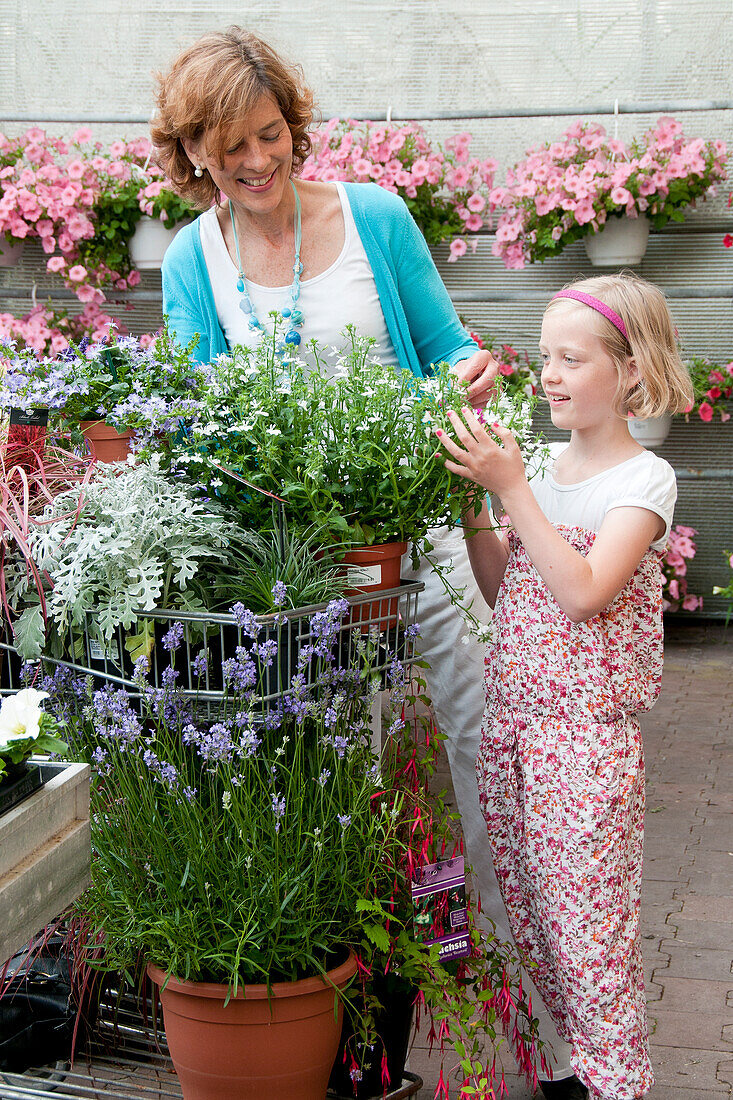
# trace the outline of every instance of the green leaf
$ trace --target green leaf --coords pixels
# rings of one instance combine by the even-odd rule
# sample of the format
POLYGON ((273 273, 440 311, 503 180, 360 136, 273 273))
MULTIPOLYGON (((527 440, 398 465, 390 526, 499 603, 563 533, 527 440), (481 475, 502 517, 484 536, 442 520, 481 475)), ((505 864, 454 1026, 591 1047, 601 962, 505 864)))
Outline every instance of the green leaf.
POLYGON ((365 934, 368 938, 377 948, 385 953, 389 951, 390 945, 390 938, 388 932, 383 926, 376 924, 364 924, 363 929, 365 934))
POLYGON ((133 662, 137 661, 141 656, 149 657, 155 641, 155 625, 153 620, 145 619, 139 622, 140 628, 137 633, 127 633, 125 640, 125 648, 129 653, 133 662))
POLYGON ((45 626, 42 609, 40 605, 25 609, 13 625, 13 630, 15 646, 20 656, 26 660, 33 659, 40 657, 45 639, 45 626))

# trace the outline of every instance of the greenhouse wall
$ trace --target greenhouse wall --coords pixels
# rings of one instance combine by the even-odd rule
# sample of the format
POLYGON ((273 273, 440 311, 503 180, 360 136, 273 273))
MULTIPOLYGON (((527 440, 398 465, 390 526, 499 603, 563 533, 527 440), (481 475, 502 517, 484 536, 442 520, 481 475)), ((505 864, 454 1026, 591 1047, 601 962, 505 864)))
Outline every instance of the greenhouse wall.
MULTIPOLYGON (((599 121, 625 141, 643 133, 662 113, 676 116, 689 136, 720 138, 733 147, 733 14, 729 0, 619 0, 611 6, 588 0, 403 0, 399 3, 388 0, 254 0, 250 4, 122 0, 4 0, 0 5, 3 64, 0 68, 0 129, 16 134, 35 121, 51 132, 68 136, 84 121, 103 142, 144 133, 153 107, 153 76, 184 46, 208 30, 243 23, 302 65, 323 115, 423 120, 429 135, 439 141, 458 131, 471 132, 474 153, 498 159, 497 181, 530 145, 557 138, 576 118, 599 121)), ((685 352, 726 363, 733 358, 733 249, 723 248, 723 235, 733 228, 727 186, 678 225, 652 235, 646 257, 637 270, 663 287, 670 297, 685 352)), ((580 243, 541 265, 510 272, 491 253, 492 233, 481 234, 475 254, 449 264, 447 246, 436 249, 438 265, 461 316, 472 329, 535 355, 544 301, 567 280, 592 271, 580 243)), ((724 604, 710 595, 713 584, 726 582, 722 550, 733 548, 733 424, 677 422, 661 453, 675 463, 681 485, 677 521, 699 528, 699 552, 689 571, 690 589, 704 595, 709 613, 724 614, 724 604)), ((22 315, 36 299, 76 300, 45 272, 44 256, 36 241, 30 243, 18 268, 0 272, 1 309, 22 315)), ((139 288, 121 300, 116 312, 132 332, 155 330, 161 322, 159 274, 145 273, 139 288)))

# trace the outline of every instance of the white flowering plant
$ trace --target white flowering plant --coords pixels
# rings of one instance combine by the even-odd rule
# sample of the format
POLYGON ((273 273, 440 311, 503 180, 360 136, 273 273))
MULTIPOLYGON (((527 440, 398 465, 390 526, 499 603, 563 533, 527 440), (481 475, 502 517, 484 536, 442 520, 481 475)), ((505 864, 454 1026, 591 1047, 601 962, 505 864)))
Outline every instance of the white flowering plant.
POLYGON ((24 688, 16 693, 5 697, 0 708, 0 784, 6 779, 11 778, 16 770, 24 764, 33 753, 53 753, 63 756, 67 750, 66 742, 58 736, 58 723, 52 716, 44 711, 40 704, 48 697, 48 693, 31 688, 24 688))
MULTIPOLYGON (((466 387, 445 363, 437 364, 426 379, 382 365, 371 353, 373 342, 347 327, 345 347, 328 350, 309 344, 316 367, 307 366, 295 356, 283 360, 277 352, 278 331, 255 350, 239 347, 210 366, 200 413, 174 456, 180 468, 211 493, 235 506, 248 528, 261 531, 270 525, 271 494, 283 500, 289 523, 295 528, 318 527, 326 542, 368 545, 390 541, 410 541, 416 551, 425 544, 429 528, 457 522, 472 500, 472 486, 448 472, 437 454, 436 428, 450 429, 447 413, 467 405, 466 387)), ((522 446, 532 449, 529 403, 498 393, 486 413, 511 427, 522 446)))

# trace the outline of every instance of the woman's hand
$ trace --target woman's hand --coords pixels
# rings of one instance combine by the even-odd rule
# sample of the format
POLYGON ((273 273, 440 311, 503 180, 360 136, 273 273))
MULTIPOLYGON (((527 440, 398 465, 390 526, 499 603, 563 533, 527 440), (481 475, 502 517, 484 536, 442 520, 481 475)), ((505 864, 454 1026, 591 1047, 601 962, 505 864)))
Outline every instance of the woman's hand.
POLYGON ((471 381, 467 394, 469 399, 474 407, 485 407, 493 393, 496 378, 499 372, 499 365, 488 350, 479 349, 472 356, 455 364, 453 371, 459 379, 471 381))
POLYGON ((498 424, 491 424, 491 433, 501 441, 498 445, 470 407, 463 407, 463 420, 452 410, 448 414, 462 448, 439 428, 435 433, 451 457, 445 460, 446 469, 463 477, 502 497, 526 480, 521 452, 511 432, 498 424))

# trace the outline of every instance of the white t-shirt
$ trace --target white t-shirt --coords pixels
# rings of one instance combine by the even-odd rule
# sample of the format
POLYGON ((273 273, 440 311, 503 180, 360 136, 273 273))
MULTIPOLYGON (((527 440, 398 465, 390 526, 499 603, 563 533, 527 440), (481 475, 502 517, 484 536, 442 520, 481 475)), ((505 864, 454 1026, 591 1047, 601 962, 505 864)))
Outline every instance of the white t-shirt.
MULTIPOLYGON (((330 267, 313 278, 301 281, 301 289, 297 307, 303 313, 304 321, 299 330, 301 342, 298 354, 311 365, 315 364, 304 345, 314 338, 322 348, 341 347, 346 341, 340 337, 347 324, 352 324, 359 334, 372 337, 378 342, 372 352, 385 365, 397 367, 398 361, 386 324, 372 271, 356 227, 346 192, 341 183, 336 183, 344 219, 345 237, 341 253, 330 267)), ((201 243, 212 287, 219 322, 229 347, 242 344, 254 347, 262 337, 248 326, 249 317, 239 309, 243 294, 237 290, 238 272, 227 250, 214 208, 200 217, 201 243)), ((247 279, 248 292, 258 318, 270 334, 273 326, 268 312, 292 307, 289 287, 266 287, 247 279)), ((327 371, 330 363, 327 359, 324 365, 327 371)))
POLYGON ((557 483, 552 473, 555 461, 568 445, 565 441, 550 444, 550 460, 542 473, 531 478, 529 483, 542 510, 551 523, 580 527, 595 532, 599 530, 608 510, 619 507, 639 507, 647 509, 660 516, 665 524, 664 534, 650 546, 661 553, 665 549, 672 521, 677 492, 674 470, 669 463, 650 451, 645 451, 590 478, 574 484, 557 483))

